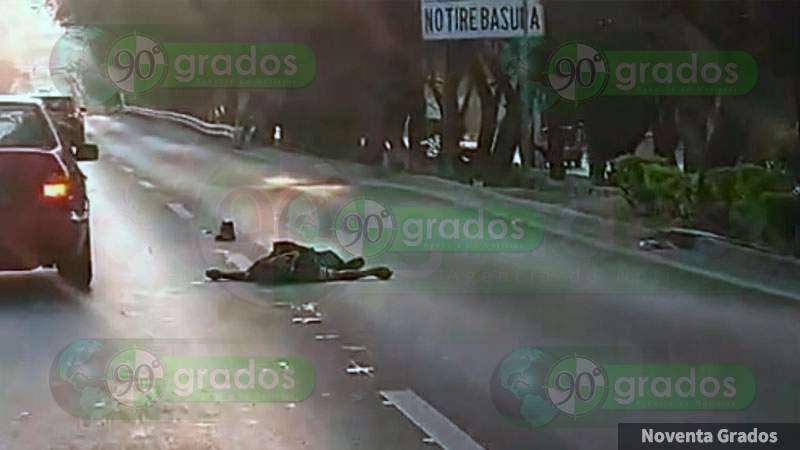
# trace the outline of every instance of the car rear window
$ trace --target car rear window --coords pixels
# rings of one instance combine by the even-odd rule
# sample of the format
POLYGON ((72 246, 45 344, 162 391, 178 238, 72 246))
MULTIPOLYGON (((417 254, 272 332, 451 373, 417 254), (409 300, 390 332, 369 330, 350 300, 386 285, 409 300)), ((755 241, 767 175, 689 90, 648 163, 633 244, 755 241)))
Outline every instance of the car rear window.
POLYGON ((71 98, 64 97, 66 98, 48 98, 44 99, 46 109, 51 111, 66 112, 74 110, 74 106, 71 98))
POLYGON ((45 118, 40 109, 32 105, 0 105, 0 147, 23 147, 51 149, 55 147, 57 142, 45 118))

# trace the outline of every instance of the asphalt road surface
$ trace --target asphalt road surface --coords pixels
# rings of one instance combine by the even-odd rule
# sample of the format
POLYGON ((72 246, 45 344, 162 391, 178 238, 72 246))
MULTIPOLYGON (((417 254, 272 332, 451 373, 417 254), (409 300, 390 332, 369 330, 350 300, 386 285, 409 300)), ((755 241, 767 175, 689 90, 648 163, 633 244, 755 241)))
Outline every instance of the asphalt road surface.
POLYGON ((207 267, 241 267, 268 251, 271 241, 292 234, 292 220, 308 213, 312 218, 307 243, 341 249, 312 231, 325 225, 313 212, 357 198, 370 198, 385 204, 443 208, 451 205, 440 196, 427 196, 388 184, 370 185, 338 165, 319 159, 264 149, 236 152, 223 140, 206 137, 178 125, 129 116, 92 117, 91 138, 101 146, 101 161, 83 165, 89 179, 96 278, 91 294, 75 293, 48 270, 0 275, 0 449, 94 448, 221 449, 396 449, 431 448, 430 433, 454 448, 529 449, 616 449, 618 421, 741 421, 786 422, 800 420, 796 374, 800 373, 798 309, 794 302, 722 283, 546 232, 538 249, 527 253, 385 253, 369 260, 396 269, 392 280, 267 288, 249 284, 207 282, 202 274, 207 267), (305 357, 316 371, 313 395, 296 403, 193 403, 164 405, 162 420, 80 421, 55 404, 48 380, 57 353, 72 341, 88 338, 191 339, 219 354, 305 357), (601 349, 622 361, 683 364, 737 363, 751 368, 756 380, 755 400, 739 411, 593 411, 603 419, 591 426, 521 426, 502 414, 492 396, 492 375, 506 355, 521 347, 563 348, 572 346, 601 349), (235 219, 240 238, 234 243, 215 242, 210 232, 226 217, 235 219), (405 410, 385 403, 380 391, 404 391, 405 410), (320 323, 295 323, 292 318, 312 315, 319 312, 320 323), (351 361, 375 371, 347 373, 351 361))

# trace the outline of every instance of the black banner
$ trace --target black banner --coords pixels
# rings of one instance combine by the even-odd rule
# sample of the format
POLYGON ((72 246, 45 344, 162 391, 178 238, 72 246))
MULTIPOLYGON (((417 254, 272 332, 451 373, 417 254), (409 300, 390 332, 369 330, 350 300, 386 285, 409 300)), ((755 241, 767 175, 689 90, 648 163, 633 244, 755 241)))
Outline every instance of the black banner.
POLYGON ((800 423, 619 423, 618 428, 618 450, 702 449, 709 450, 763 450, 791 450, 800 449, 800 423))

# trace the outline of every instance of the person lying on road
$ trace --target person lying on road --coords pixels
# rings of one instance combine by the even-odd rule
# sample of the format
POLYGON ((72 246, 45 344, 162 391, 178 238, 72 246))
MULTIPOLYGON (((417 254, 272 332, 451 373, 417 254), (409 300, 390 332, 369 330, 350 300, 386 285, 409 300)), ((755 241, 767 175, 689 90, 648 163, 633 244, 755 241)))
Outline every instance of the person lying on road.
POLYGON ((253 263, 250 268, 244 271, 224 271, 213 267, 205 272, 209 279, 216 281, 223 279, 237 281, 246 281, 264 284, 276 284, 300 282, 351 281, 373 276, 383 280, 389 279, 394 273, 387 267, 379 267, 368 269, 363 269, 365 262, 363 258, 356 258, 349 261, 345 261, 331 250, 319 252, 312 248, 302 246, 293 242, 286 241, 274 242, 272 252, 253 263))

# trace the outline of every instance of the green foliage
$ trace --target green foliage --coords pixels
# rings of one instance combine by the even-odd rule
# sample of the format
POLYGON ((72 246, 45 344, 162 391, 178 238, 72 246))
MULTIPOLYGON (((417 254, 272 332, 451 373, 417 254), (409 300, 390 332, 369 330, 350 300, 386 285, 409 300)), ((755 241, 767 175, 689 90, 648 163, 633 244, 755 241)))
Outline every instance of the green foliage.
POLYGON ((701 197, 703 201, 720 201, 730 204, 739 201, 757 201, 762 193, 769 192, 789 192, 792 188, 791 178, 781 170, 771 170, 764 167, 752 164, 745 164, 735 167, 726 167, 710 170, 704 176, 703 188, 701 197))
POLYGON ((631 155, 627 155, 616 160, 613 165, 610 180, 611 184, 619 187, 622 191, 626 200, 630 204, 632 208, 637 209, 641 206, 647 207, 654 201, 654 194, 645 189, 644 180, 644 160, 638 157, 631 155))
POLYGON ((668 193, 671 185, 682 185, 680 181, 675 181, 673 176, 669 172, 669 168, 656 163, 651 159, 642 158, 634 155, 625 155, 614 160, 611 176, 611 184, 619 187, 630 205, 639 212, 647 214, 658 212, 671 202, 672 195, 668 193))
POLYGON ((678 167, 659 164, 651 163, 643 165, 644 184, 646 189, 654 194, 657 212, 668 212, 672 215, 683 218, 689 217, 694 206, 696 196, 697 182, 696 176, 682 172, 678 167))
POLYGON ((739 198, 748 200, 760 197, 762 193, 769 192, 786 192, 792 190, 792 184, 791 180, 785 173, 775 170, 768 170, 764 167, 751 164, 747 164, 737 167, 738 173, 736 187, 736 193, 739 198))
POLYGON ((665 215, 671 218, 689 219, 694 217, 699 208, 706 209, 722 204, 727 211, 724 215, 729 218, 733 234, 760 241, 780 234, 786 226, 781 224, 782 212, 786 212, 787 202, 793 201, 790 192, 792 188, 791 180, 783 171, 750 164, 714 169, 704 173, 702 186, 697 175, 684 173, 676 167, 635 156, 628 155, 614 160, 612 176, 612 183, 620 187, 627 201, 640 213, 665 215))
POLYGON ((735 168, 731 167, 723 167, 710 170, 703 175, 703 185, 700 191, 700 198, 702 202, 719 201, 729 205, 737 199, 737 192, 736 188, 737 180, 737 172, 735 168))

